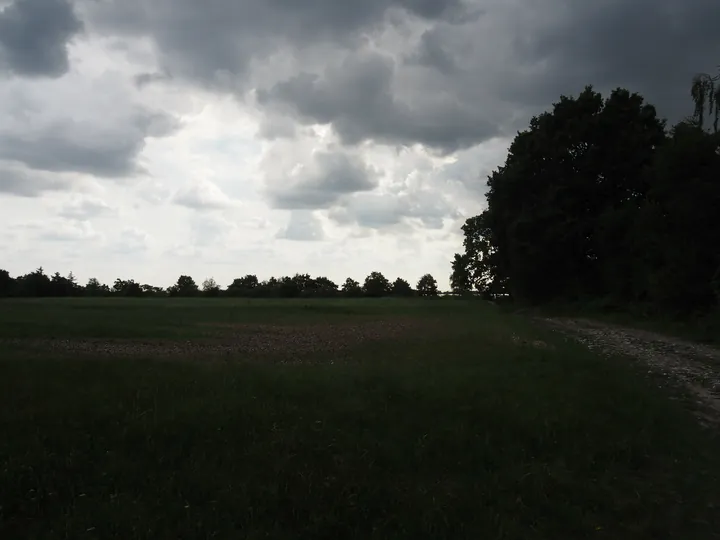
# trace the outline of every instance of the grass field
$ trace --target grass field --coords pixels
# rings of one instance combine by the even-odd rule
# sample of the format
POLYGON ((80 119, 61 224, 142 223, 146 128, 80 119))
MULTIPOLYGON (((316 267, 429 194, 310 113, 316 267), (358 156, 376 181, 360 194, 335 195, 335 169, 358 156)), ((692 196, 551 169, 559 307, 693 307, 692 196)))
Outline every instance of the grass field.
POLYGON ((0 539, 156 538, 499 539, 711 539, 720 535, 720 444, 714 434, 697 426, 694 417, 625 358, 601 358, 525 320, 478 302, 454 300, 357 300, 285 301, 134 299, 0 301, 0 539))

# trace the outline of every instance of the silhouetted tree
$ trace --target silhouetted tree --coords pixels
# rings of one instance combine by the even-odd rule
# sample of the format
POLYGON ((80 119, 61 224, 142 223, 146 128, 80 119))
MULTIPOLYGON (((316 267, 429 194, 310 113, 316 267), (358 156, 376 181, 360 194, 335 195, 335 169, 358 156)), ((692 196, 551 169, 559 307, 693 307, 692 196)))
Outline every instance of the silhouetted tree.
POLYGON ((342 287, 341 291, 344 296, 351 297, 358 297, 362 296, 363 292, 362 288, 359 282, 353 279, 348 277, 344 283, 342 287))
POLYGON ((87 296, 106 296, 110 294, 110 289, 106 284, 101 284, 97 278, 90 278, 84 288, 84 294, 87 296))
POLYGON ((114 282, 112 290, 114 294, 119 296, 134 297, 138 297, 142 296, 143 292, 140 284, 131 279, 132 280, 124 280, 117 278, 114 282))
POLYGON ((15 286, 15 281, 7 270, 0 269, 0 297, 6 297, 11 295, 15 286))
POLYGON ((720 115, 720 73, 714 76, 707 73, 700 73, 693 78, 691 89, 691 94, 695 107, 693 117, 699 128, 703 129, 706 112, 712 116, 713 126, 713 132, 717 134, 719 125, 720 115))
POLYGON ((389 295, 391 291, 391 284, 382 273, 375 271, 366 277, 363 287, 363 292, 365 296, 372 297, 380 297, 389 295))
POLYGON ((241 278, 236 278, 228 287, 226 292, 229 296, 242 297, 247 297, 256 295, 259 284, 257 276, 249 274, 241 278))
POLYGON ((17 278, 15 292, 16 296, 36 297, 51 296, 53 291, 50 279, 44 272, 43 268, 40 267, 33 272, 17 278))
POLYGON ((203 295, 209 297, 215 297, 219 296, 220 292, 220 288, 214 279, 215 278, 209 277, 211 278, 207 278, 203 281, 202 288, 203 295))
POLYGON ((437 283, 434 277, 429 274, 424 274, 419 280, 417 284, 417 288, 418 294, 422 297, 434 297, 438 296, 438 290, 437 283))
POLYGON ((196 283, 192 277, 185 275, 181 275, 175 285, 168 288, 168 292, 170 296, 188 297, 197 296, 199 293, 199 289, 196 283))
POLYGON ((391 292, 393 296, 405 297, 409 297, 414 295, 414 291, 408 282, 402 278, 398 277, 393 283, 391 292))
MULTIPOLYGON (((652 163, 656 149, 664 143, 664 122, 657 118, 654 107, 645 104, 642 97, 621 89, 615 90, 606 101, 589 86, 576 98, 562 96, 552 110, 532 119, 529 129, 518 134, 511 144, 505 164, 492 173, 488 180, 488 210, 465 223, 465 252, 457 262, 466 264, 465 268, 455 268, 456 282, 462 282, 464 272, 477 290, 492 290, 497 295, 509 290, 516 299, 539 303, 555 297, 571 299, 589 295, 600 295, 609 289, 608 280, 615 279, 607 274, 600 258, 611 257, 619 267, 628 261, 628 255, 633 249, 626 237, 618 238, 615 231, 632 225, 631 209, 637 208, 647 193, 649 183, 645 173, 652 163)), ((624 268, 625 275, 632 274, 630 269, 624 268)))

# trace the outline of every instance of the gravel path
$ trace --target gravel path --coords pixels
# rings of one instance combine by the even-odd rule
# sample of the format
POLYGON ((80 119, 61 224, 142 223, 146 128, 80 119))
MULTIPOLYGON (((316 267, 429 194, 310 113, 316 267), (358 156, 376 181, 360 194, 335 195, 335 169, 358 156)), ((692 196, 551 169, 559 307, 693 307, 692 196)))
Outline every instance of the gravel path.
POLYGON ((720 427, 720 350, 704 345, 647 331, 622 327, 584 319, 556 318, 542 318, 544 323, 586 345, 589 349, 605 354, 618 354, 632 357, 645 363, 649 369, 649 373, 662 376, 670 385, 685 389, 694 399, 698 410, 695 411, 703 424, 720 427))

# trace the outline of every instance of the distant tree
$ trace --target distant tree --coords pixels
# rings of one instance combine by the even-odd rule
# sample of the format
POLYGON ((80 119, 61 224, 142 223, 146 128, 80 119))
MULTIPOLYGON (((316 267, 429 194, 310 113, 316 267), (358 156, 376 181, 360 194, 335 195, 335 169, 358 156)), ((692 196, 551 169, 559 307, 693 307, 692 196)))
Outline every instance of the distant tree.
POLYGON ((117 278, 114 283, 112 289, 113 293, 119 296, 134 297, 138 297, 142 296, 143 292, 141 285, 133 280, 124 280, 117 278))
POLYGON ((110 289, 106 284, 101 284, 97 278, 90 278, 84 288, 84 294, 87 296, 106 296, 110 293, 110 289))
POLYGON ((190 297, 199 295, 199 289, 196 283, 192 277, 185 275, 181 275, 175 285, 168 288, 168 292, 170 296, 190 297))
POLYGON ((270 277, 269 279, 259 283, 255 291, 255 295, 261 297, 269 297, 274 298, 280 296, 280 280, 274 277, 270 277))
POLYGON ((438 296, 438 290, 437 283, 434 277, 429 274, 424 274, 420 279, 417 284, 417 290, 419 295, 423 297, 433 297, 438 296))
POLYGON ((382 273, 375 271, 366 277, 363 287, 363 292, 365 296, 374 297, 382 297, 390 294, 391 290, 391 284, 382 273))
POLYGON ((359 282, 349 277, 348 277, 344 283, 341 289, 342 295, 349 297, 358 297, 362 296, 363 292, 362 288, 359 282))
POLYGON ((393 283, 391 292, 393 296, 406 297, 413 296, 414 292, 412 288, 408 282, 402 278, 398 277, 393 283))
POLYGON ((311 279, 307 284, 305 289, 302 294, 302 296, 309 297, 332 297, 338 294, 338 285, 328 278, 322 276, 311 279))
POLYGON ((220 292, 220 288, 214 278, 210 277, 211 278, 207 278, 203 281, 202 288, 203 295, 209 297, 215 297, 219 296, 220 292))
POLYGON ((165 296, 166 294, 165 290, 161 287, 154 286, 147 284, 141 285, 142 296, 156 297, 165 296))
POLYGON ((714 134, 718 132, 720 117, 720 73, 714 76, 707 73, 700 73, 693 78, 691 89, 691 94, 695 107, 693 118, 699 127, 703 130, 706 111, 712 117, 714 134))
POLYGON ((32 297, 52 296, 53 289, 50 278, 45 273, 42 267, 40 267, 32 272, 23 276, 18 277, 16 281, 16 292, 17 296, 32 297))
POLYGON ((240 297, 251 296, 255 296, 259 285, 257 276, 249 274, 241 278, 236 278, 228 287, 226 292, 230 296, 240 297))
POLYGON ((15 285, 15 281, 7 270, 0 269, 0 297, 6 297, 11 295, 13 291, 15 285))
POLYGON ((50 280, 50 289, 48 294, 51 296, 62 297, 79 295, 80 289, 77 284, 76 279, 71 271, 68 277, 65 277, 56 272, 50 280))

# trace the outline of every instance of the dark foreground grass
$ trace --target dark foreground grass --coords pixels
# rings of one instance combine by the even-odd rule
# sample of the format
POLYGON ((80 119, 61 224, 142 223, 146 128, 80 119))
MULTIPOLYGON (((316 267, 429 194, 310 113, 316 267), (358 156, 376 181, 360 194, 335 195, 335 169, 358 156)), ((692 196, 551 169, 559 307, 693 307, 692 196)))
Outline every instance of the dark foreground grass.
MULTIPOLYGON (((620 359, 602 359, 529 326, 523 320, 472 305, 436 303, 448 326, 437 336, 411 336, 361 345, 351 350, 352 361, 290 366, 269 365, 254 357, 247 362, 191 361, 37 357, 18 349, 0 352, 0 538, 322 538, 663 539, 706 539, 718 537, 720 446, 712 434, 696 426, 693 417, 620 359), (511 333, 547 341, 557 349, 515 345, 511 333)), ((348 304, 326 304, 324 318, 369 316, 373 313, 429 316, 428 303, 348 304)), ((45 313, 41 326, 58 333, 63 324, 45 313)), ((189 305, 175 308, 183 320, 195 320, 189 305)), ((280 320, 299 307, 275 304, 280 320)), ((250 319, 249 309, 269 309, 252 305, 237 309, 250 319)))

